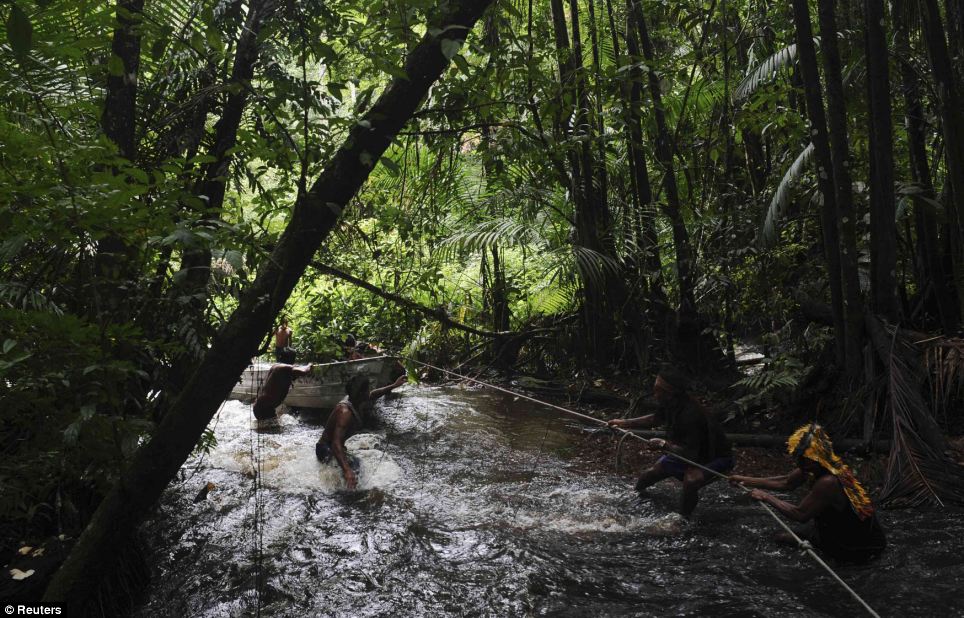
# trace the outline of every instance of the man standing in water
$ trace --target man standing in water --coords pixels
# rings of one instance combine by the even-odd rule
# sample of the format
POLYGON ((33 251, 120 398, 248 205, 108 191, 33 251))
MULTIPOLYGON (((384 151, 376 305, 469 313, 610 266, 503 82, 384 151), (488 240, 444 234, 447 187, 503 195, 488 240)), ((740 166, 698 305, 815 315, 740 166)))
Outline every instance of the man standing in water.
POLYGON ((323 463, 329 463, 333 457, 341 468, 346 482, 347 489, 352 490, 356 488, 358 463, 356 459, 347 455, 345 448, 345 441, 360 430, 367 420, 374 401, 399 386, 405 383, 408 378, 403 374, 394 383, 378 389, 370 390, 370 381, 366 374, 357 374, 349 379, 345 387, 347 396, 337 404, 330 414, 323 432, 316 445, 316 457, 323 463))
POLYGON ((690 517, 698 502, 700 488, 719 478, 691 465, 674 455, 674 453, 722 473, 728 472, 734 466, 730 442, 717 421, 687 392, 688 380, 677 369, 666 366, 658 373, 654 386, 654 396, 659 406, 653 414, 630 419, 615 419, 608 422, 608 426, 626 429, 651 427, 665 422, 668 440, 655 439, 650 442, 670 452, 663 456, 650 468, 642 473, 635 486, 640 493, 653 484, 672 476, 683 483, 680 511, 683 516, 690 517))
POLYGON ((297 354, 291 346, 293 334, 293 330, 288 325, 287 319, 283 317, 280 326, 274 331, 275 343, 275 361, 282 363, 293 363, 297 354))
MULTIPOLYGON (((884 534, 876 516, 874 507, 867 493, 846 464, 834 453, 832 444, 824 429, 814 422, 796 430, 788 440, 788 451, 795 460, 798 467, 782 477, 760 478, 730 475, 730 483, 756 488, 751 491, 751 497, 772 506, 787 518, 802 523, 813 520, 814 524, 811 528, 795 531, 799 536, 807 540, 833 558, 842 562, 860 563, 868 561, 881 553, 886 545, 884 534), (782 491, 795 489, 808 480, 811 489, 798 506, 782 500, 762 489, 782 491)), ((777 535, 777 542, 796 544, 794 540, 787 532, 777 535)))

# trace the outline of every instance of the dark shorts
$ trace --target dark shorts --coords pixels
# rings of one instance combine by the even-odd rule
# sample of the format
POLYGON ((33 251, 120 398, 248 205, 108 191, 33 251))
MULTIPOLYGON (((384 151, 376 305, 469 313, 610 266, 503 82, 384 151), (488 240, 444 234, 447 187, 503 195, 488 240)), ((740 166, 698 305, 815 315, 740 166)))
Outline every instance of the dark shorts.
MULTIPOLYGON (((330 463, 334 457, 329 444, 322 442, 318 442, 315 447, 317 460, 323 463, 330 463)), ((360 468, 360 460, 355 456, 348 454, 347 457, 349 465, 357 474, 360 468)))
POLYGON ((256 403, 253 408, 254 417, 258 420, 266 420, 276 417, 276 406, 260 404, 256 403))
POLYGON ((287 347, 275 347, 274 351, 276 362, 282 363, 293 364, 297 358, 296 352, 293 348, 287 347))
MULTIPOLYGON (((672 455, 663 455, 657 462, 663 470, 673 477, 679 480, 683 480, 684 474, 687 468, 692 466, 672 455)), ((732 456, 726 456, 717 458, 703 465, 710 469, 720 473, 725 474, 734 468, 734 460, 732 456)))

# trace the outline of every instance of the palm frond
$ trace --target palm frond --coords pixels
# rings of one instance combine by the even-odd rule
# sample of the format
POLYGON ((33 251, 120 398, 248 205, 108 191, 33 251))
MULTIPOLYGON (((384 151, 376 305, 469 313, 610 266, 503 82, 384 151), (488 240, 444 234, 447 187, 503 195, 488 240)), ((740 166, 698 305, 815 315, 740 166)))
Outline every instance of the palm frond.
MULTIPOLYGON (((893 440, 880 502, 892 506, 915 506, 926 504, 964 503, 964 468, 946 456, 944 438, 923 397, 923 380, 919 368, 921 363, 914 350, 894 331, 890 347, 887 371, 887 392, 892 420, 893 440)), ((882 333, 877 331, 875 345, 880 353, 882 333)))
MULTIPOLYGON (((735 90, 733 96, 734 102, 739 102, 748 97, 762 85, 771 81, 775 78, 781 69, 795 62, 797 54, 797 44, 791 44, 769 56, 753 69, 747 75, 735 90)), ((819 47, 819 37, 814 37, 815 44, 819 47)))
POLYGON ((778 236, 778 223, 785 213, 790 201, 790 194, 792 186, 801 177, 803 169, 812 157, 815 148, 811 142, 797 157, 790 166, 784 175, 774 194, 767 212, 762 230, 761 237, 764 245, 771 246, 776 243, 778 236))
POLYGON ((455 234, 444 240, 441 244, 438 255, 442 258, 452 257, 452 253, 471 253, 494 246, 523 245, 531 244, 541 241, 541 236, 531 225, 511 218, 503 218, 482 222, 469 229, 455 234))
POLYGON ((622 264, 614 258, 580 245, 572 245, 572 251, 576 268, 582 281, 598 285, 604 283, 609 277, 620 277, 622 273, 622 264))

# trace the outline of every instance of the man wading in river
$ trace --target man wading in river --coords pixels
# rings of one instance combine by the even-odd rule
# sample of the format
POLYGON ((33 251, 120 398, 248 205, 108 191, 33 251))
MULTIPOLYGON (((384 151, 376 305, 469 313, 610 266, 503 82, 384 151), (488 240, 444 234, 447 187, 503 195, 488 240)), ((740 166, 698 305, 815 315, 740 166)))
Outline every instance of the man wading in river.
POLYGON ((683 483, 680 511, 687 519, 695 508, 699 499, 699 489, 718 478, 675 457, 674 453, 722 473, 728 472, 734 466, 730 442, 717 421, 687 392, 688 381, 676 368, 664 367, 657 376, 654 387, 654 396, 658 405, 655 413, 630 419, 615 419, 608 422, 608 426, 626 429, 652 427, 662 422, 666 424, 668 440, 655 439, 650 442, 670 452, 663 456, 650 468, 642 473, 635 486, 640 493, 655 483, 672 476, 683 483))
POLYGON ((275 417, 276 409, 283 401, 287 395, 294 380, 310 374, 314 364, 312 364, 299 368, 289 364, 275 364, 269 370, 253 407, 254 416, 259 420, 264 420, 275 417))
POLYGON ((355 433, 360 430, 367 420, 373 403, 376 399, 405 383, 407 379, 405 375, 400 376, 393 384, 370 391, 369 378, 365 375, 354 375, 347 383, 345 387, 347 395, 332 411, 316 447, 316 456, 322 463, 329 463, 333 457, 341 468, 346 482, 347 489, 354 490, 357 484, 356 474, 358 466, 357 459, 346 454, 345 441, 355 433))
MULTIPOLYGON (((729 477, 731 483, 756 488, 750 494, 752 498, 769 504, 789 519, 803 523, 813 520, 813 527, 795 531, 799 535, 838 561, 862 563, 878 555, 886 546, 885 538, 869 496, 846 464, 834 453, 832 444, 824 429, 814 422, 796 430, 788 440, 788 451, 796 461, 798 468, 783 477, 759 478, 734 475, 729 477), (795 489, 809 479, 810 491, 798 506, 784 501, 761 489, 782 491, 795 489)), ((787 533, 782 533, 776 537, 778 542, 795 544, 795 540, 787 533)))

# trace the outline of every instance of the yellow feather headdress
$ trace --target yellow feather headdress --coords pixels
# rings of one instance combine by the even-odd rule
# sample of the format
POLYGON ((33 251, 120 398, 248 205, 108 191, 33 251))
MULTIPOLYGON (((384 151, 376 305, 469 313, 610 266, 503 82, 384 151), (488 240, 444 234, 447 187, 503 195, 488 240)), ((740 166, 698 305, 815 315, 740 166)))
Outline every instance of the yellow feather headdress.
POLYGON ((840 480, 847 497, 856 513, 860 519, 866 519, 874 513, 874 508, 869 495, 856 478, 851 469, 834 453, 832 443, 826 431, 819 425, 815 423, 810 423, 799 428, 790 436, 787 442, 788 453, 796 457, 805 457, 819 464, 840 480))

